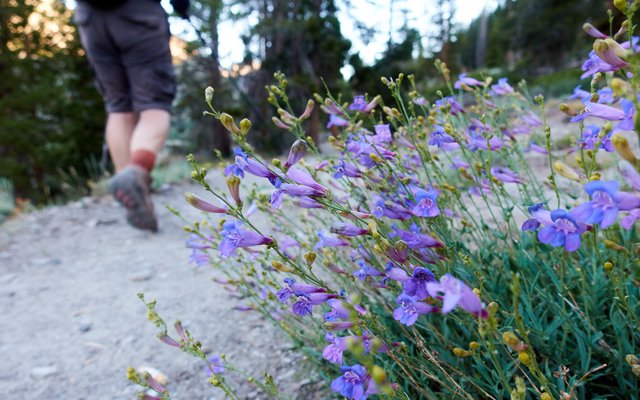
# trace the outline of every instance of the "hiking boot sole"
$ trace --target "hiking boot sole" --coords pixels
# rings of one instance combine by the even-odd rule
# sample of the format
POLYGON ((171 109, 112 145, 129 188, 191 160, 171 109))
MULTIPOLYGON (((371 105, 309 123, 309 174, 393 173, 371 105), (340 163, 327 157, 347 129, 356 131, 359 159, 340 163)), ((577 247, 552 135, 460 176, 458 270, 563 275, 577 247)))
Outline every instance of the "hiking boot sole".
POLYGON ((114 177, 109 184, 109 189, 115 199, 127 209, 127 222, 131 225, 139 229, 157 232, 158 228, 158 224, 153 209, 153 205, 145 185, 143 182, 144 177, 140 176, 143 172, 138 172, 133 169, 126 168, 114 177))

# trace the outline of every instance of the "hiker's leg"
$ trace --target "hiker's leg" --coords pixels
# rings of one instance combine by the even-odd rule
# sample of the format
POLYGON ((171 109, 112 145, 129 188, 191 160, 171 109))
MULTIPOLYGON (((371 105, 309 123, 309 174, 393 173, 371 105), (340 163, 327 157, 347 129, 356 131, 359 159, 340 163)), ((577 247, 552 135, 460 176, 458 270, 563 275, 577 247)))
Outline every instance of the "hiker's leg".
POLYGON ((108 114, 106 129, 106 138, 112 160, 117 174, 129 163, 131 154, 130 152, 133 133, 136 126, 136 122, 137 118, 135 113, 131 112, 116 112, 108 114))
POLYGON ((130 149, 132 157, 131 162, 140 166, 150 172, 153 167, 156 155, 162 148, 167 138, 170 125, 170 112, 160 109, 149 109, 140 112, 139 118, 134 130, 131 140, 130 149))

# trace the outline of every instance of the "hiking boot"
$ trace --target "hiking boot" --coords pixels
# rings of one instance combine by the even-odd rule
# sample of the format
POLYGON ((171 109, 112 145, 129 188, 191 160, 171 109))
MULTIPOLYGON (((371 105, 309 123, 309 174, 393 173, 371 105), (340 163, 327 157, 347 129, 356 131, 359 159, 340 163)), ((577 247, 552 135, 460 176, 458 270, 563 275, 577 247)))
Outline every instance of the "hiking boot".
POLYGON ((157 232, 158 225, 150 195, 150 175, 143 169, 135 165, 131 165, 126 167, 112 178, 109 184, 109 189, 114 198, 127 209, 127 222, 131 225, 139 229, 157 232))

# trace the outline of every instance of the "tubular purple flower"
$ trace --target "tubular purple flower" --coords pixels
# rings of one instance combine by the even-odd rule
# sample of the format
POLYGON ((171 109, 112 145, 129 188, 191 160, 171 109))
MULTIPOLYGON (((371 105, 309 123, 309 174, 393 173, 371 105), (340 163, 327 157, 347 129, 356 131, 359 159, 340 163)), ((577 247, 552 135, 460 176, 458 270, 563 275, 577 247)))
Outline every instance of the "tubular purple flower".
POLYGON ((292 144, 287 160, 284 165, 284 169, 288 169, 295 164, 305 155, 306 152, 307 142, 301 139, 298 139, 292 144))
POLYGON ((584 24, 583 25, 583 30, 589 35, 597 39, 606 39, 608 36, 603 33, 596 28, 591 24, 590 23, 586 23, 584 24))
POLYGON ((354 96, 354 98, 353 103, 349 105, 349 110, 354 111, 363 111, 367 105, 367 103, 365 100, 364 96, 360 95, 356 96, 354 96))
POLYGON ((572 118, 570 122, 576 122, 581 121, 588 117, 594 117, 603 119, 608 120, 624 120, 627 116, 624 111, 607 105, 590 102, 586 102, 584 111, 580 114, 572 118))
POLYGON ((193 193, 186 193, 185 196, 187 202, 195 208, 202 211, 212 213, 219 213, 223 214, 229 211, 225 208, 216 206, 204 200, 193 193))
POLYGON ((403 287, 404 293, 410 296, 414 296, 419 300, 426 299, 429 295, 426 288, 426 283, 436 281, 434 274, 428 269, 420 267, 415 267, 412 272, 411 278, 405 281, 403 287))
POLYGON ((337 115, 333 114, 331 114, 328 122, 326 126, 327 130, 333 127, 345 127, 349 125, 349 122, 343 118, 337 115))
POLYGON ((390 124, 379 124, 374 127, 376 134, 373 138, 377 139, 373 141, 376 143, 391 143, 393 138, 390 128, 390 124))
POLYGON ((442 298, 443 303, 441 312, 445 314, 451 311, 457 306, 472 314, 483 318, 487 318, 487 312, 483 308, 480 298, 463 282, 449 274, 445 274, 440 278, 440 282, 429 282, 426 284, 429 294, 433 297, 442 298))
POLYGON ((324 208, 324 206, 320 203, 312 198, 305 196, 297 196, 293 203, 298 207, 311 209, 312 208, 324 208))
POLYGON ((621 45, 611 38, 604 39, 596 39, 593 45, 593 49, 598 57, 606 63, 618 69, 627 67, 629 64, 620 57, 625 56, 626 50, 621 45))
POLYGON ((324 103, 325 104, 321 106, 322 111, 328 114, 334 115, 345 115, 345 113, 341 108, 337 107, 335 103, 330 99, 325 99, 324 103))
POLYGON ((409 296, 403 293, 397 297, 396 303, 400 306, 393 311, 393 318, 403 324, 409 326, 413 325, 417 320, 420 315, 427 314, 434 311, 434 307, 426 303, 418 301, 416 297, 409 296))
POLYGON ((416 202, 415 206, 411 209, 412 214, 416 216, 427 217, 434 217, 439 215, 440 211, 436 202, 437 196, 437 192, 433 190, 426 191, 421 189, 417 190, 415 196, 416 202))
POLYGON ((182 346, 181 344, 172 338, 165 334, 159 334, 158 337, 158 339, 164 343, 174 347, 181 348, 182 346))
POLYGON ((324 247, 346 247, 350 246, 350 242, 343 239, 326 235, 324 232, 320 231, 316 233, 320 239, 314 246, 314 251, 324 247))
POLYGON ((630 211, 628 215, 621 219, 620 224, 621 227, 627 230, 631 229, 633 225, 636 221, 640 219, 640 209, 635 209, 630 211))
POLYGON ((332 382, 331 387, 332 391, 341 395, 350 400, 366 400, 369 394, 374 394, 378 392, 373 381, 372 381, 370 376, 368 376, 365 368, 358 364, 351 366, 342 366, 341 369, 342 376, 339 377, 332 382))
POLYGON ((149 372, 145 372, 144 374, 144 378, 147 385, 152 389, 159 393, 163 393, 165 391, 165 387, 160 384, 149 372))
POLYGON ((326 333, 325 337, 330 343, 324 349, 322 353, 323 359, 335 364, 341 365, 343 358, 343 354, 347 347, 346 337, 337 337, 330 333, 326 333))
POLYGON ((500 78, 497 84, 493 85, 491 89, 494 96, 504 96, 508 94, 510 94, 514 92, 513 88, 508 84, 508 79, 506 78, 500 78))
POLYGON ((414 250, 417 249, 438 247, 442 247, 445 245, 443 243, 430 236, 426 234, 421 233, 419 230, 415 228, 409 231, 405 230, 396 230, 399 237, 405 242, 406 242, 409 248, 414 250))
POLYGON ((246 230, 240 228, 242 222, 235 220, 224 222, 222 233, 221 234, 223 238, 219 246, 220 256, 225 257, 235 254, 237 248, 241 248, 269 244, 273 242, 273 239, 262 235, 256 232, 246 230))
POLYGON ((205 367, 205 372, 206 370, 207 375, 211 376, 214 374, 218 375, 226 372, 226 368, 223 362, 218 355, 213 355, 207 358, 208 361, 205 367))
POLYGON ((356 165, 351 163, 343 161, 345 160, 340 160, 336 166, 334 167, 336 171, 333 176, 334 179, 339 179, 345 176, 355 178, 361 178, 362 174, 356 165))
POLYGON ((461 88, 463 84, 467 86, 479 86, 483 85, 483 83, 473 78, 470 78, 465 75, 467 74, 460 74, 458 79, 459 80, 454 83, 454 87, 455 89, 459 89, 461 88))
POLYGON ((541 242, 556 247, 563 246, 567 252, 572 252, 578 249, 580 245, 580 235, 586 231, 586 225, 576 219, 575 213, 574 209, 569 212, 562 209, 556 209, 550 213, 551 223, 542 228, 538 232, 538 238, 541 242))
POLYGON ((370 113, 378 104, 381 99, 381 97, 380 95, 376 95, 361 111, 364 113, 370 113))
POLYGON ((369 233, 369 229, 362 228, 350 223, 341 223, 330 228, 330 232, 336 234, 353 237, 354 236, 364 235, 369 233))
POLYGON ((508 183, 523 183, 524 179, 518 175, 513 171, 505 167, 494 167, 490 170, 492 176, 503 182, 508 183))
POLYGON ((636 170, 629 162, 625 160, 621 160, 618 165, 618 169, 620 173, 631 186, 633 188, 638 191, 640 191, 640 174, 636 170))
POLYGON ((618 68, 605 62, 592 50, 589 54, 587 60, 582 64, 581 70, 585 72, 581 75, 581 79, 585 79, 586 77, 591 76, 599 72, 609 72, 616 71, 620 68, 618 68))
POLYGON ((324 322, 324 326, 327 330, 334 331, 339 331, 348 329, 352 328, 355 324, 354 322, 348 321, 326 321, 328 322, 324 322))
POLYGON ((320 196, 326 192, 326 188, 320 184, 307 172, 302 170, 295 167, 291 167, 287 172, 287 177, 297 184, 306 186, 314 189, 321 194, 315 194, 320 196))

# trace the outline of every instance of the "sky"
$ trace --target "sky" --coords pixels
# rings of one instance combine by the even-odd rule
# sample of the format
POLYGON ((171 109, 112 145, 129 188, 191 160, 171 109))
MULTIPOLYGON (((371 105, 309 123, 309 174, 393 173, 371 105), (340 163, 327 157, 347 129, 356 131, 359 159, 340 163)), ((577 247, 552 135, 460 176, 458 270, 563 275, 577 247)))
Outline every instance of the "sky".
MULTIPOLYGON (((418 30, 424 38, 423 47, 430 48, 427 38, 431 33, 432 26, 430 22, 434 14, 434 10, 437 0, 378 0, 374 2, 378 5, 373 7, 371 0, 351 0, 350 14, 356 17, 366 15, 362 22, 370 27, 374 27, 379 31, 370 43, 364 44, 354 25, 353 20, 344 10, 339 10, 338 15, 343 35, 352 42, 351 53, 357 52, 366 64, 372 64, 384 52, 389 35, 389 19, 390 3, 393 2, 394 6, 392 17, 393 31, 403 25, 406 13, 409 26, 418 30)), ((246 21, 233 22, 224 20, 219 26, 220 44, 219 50, 221 67, 228 68, 235 63, 241 62, 244 54, 243 44, 239 35, 247 29, 246 21)), ((499 0, 455 0, 455 6, 454 23, 460 26, 466 26, 481 13, 485 6, 488 12, 496 8, 499 0)), ((175 35, 194 40, 195 34, 193 30, 186 22, 176 19, 172 19, 172 30, 175 35)), ((346 65, 341 72, 347 77, 351 75, 350 67, 346 65)), ((167 10, 171 9, 168 0, 161 0, 167 10)), ((397 35, 393 35, 393 40, 401 40, 397 35)))

